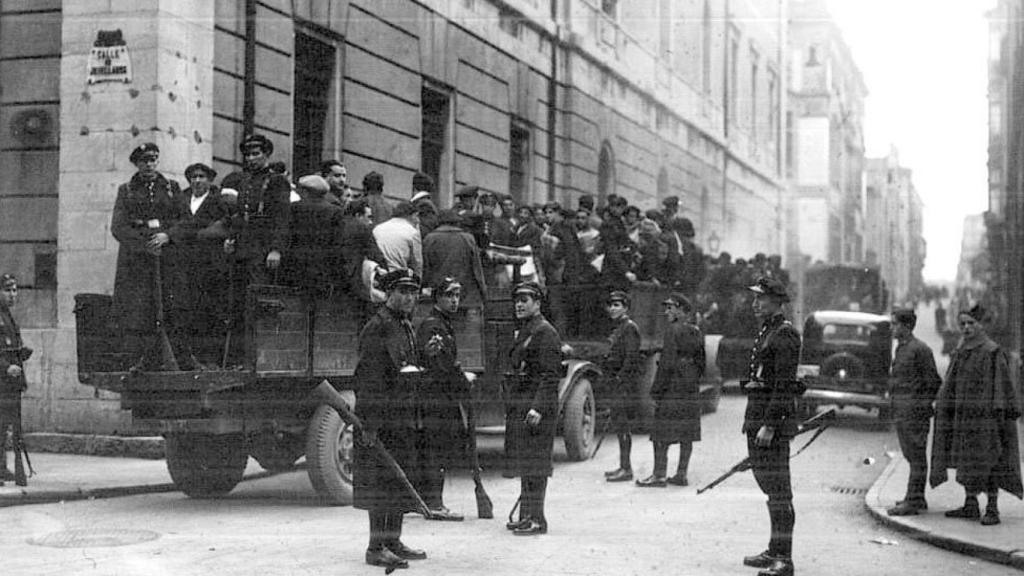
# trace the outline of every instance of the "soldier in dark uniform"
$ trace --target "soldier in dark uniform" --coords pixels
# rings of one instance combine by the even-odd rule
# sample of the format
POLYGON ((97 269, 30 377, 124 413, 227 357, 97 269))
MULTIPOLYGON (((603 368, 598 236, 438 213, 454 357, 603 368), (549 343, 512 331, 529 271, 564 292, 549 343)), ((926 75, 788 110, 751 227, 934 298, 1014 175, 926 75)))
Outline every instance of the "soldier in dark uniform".
POLYGON ((796 375, 801 345, 799 333, 783 315, 783 307, 789 300, 785 287, 776 278, 761 278, 748 289, 754 292, 753 311, 762 323, 751 353, 751 361, 747 378, 741 381, 741 389, 749 396, 742 429, 746 437, 754 477, 763 493, 767 495, 771 529, 768 549, 756 555, 743 558, 744 565, 760 568, 759 576, 791 576, 794 571, 792 559, 792 539, 795 515, 792 503, 792 489, 789 463, 790 443, 798 424, 795 419, 796 399, 802 391, 796 375))
POLYGON ((507 395, 505 449, 507 462, 506 477, 521 477, 520 508, 519 521, 507 523, 507 527, 517 535, 543 534, 547 532, 547 521, 543 510, 548 477, 552 474, 552 454, 558 415, 558 384, 561 373, 561 346, 558 331, 541 315, 542 291, 535 282, 524 282, 516 286, 513 291, 515 317, 518 323, 513 347, 510 353, 511 373, 507 375, 507 395))
POLYGON ((236 209, 230 219, 230 236, 225 245, 225 250, 231 253, 231 311, 234 319, 232 341, 234 345, 229 352, 231 362, 238 363, 242 357, 244 303, 247 285, 275 283, 283 252, 286 248, 289 238, 290 201, 291 187, 286 177, 270 170, 269 158, 273 152, 273 144, 264 136, 256 134, 245 137, 240 145, 244 170, 231 173, 222 180, 221 189, 237 191, 236 209))
POLYGON ((137 171, 128 182, 119 186, 111 220, 111 233, 119 243, 113 298, 113 308, 135 360, 134 369, 151 370, 170 367, 164 364, 157 327, 157 294, 163 311, 163 326, 180 369, 192 369, 196 367, 189 344, 187 311, 191 305, 188 298, 187 271, 179 245, 185 233, 179 222, 185 218, 188 208, 181 200, 181 191, 177 183, 164 177, 156 168, 159 161, 159 148, 154 143, 144 143, 133 150, 129 160, 137 167, 137 171))
POLYGON ((607 309, 613 323, 612 331, 608 338, 609 348, 601 363, 610 404, 612 427, 618 439, 620 459, 618 469, 604 473, 608 482, 630 481, 633 477, 631 462, 632 428, 639 412, 639 382, 642 370, 640 354, 641 336, 636 324, 629 316, 630 296, 622 291, 612 291, 608 298, 607 309))
POLYGON ((459 308, 462 285, 453 277, 443 277, 432 289, 434 304, 429 317, 420 324, 415 335, 425 374, 423 427, 420 436, 424 463, 417 487, 432 514, 432 519, 445 520, 462 520, 463 516, 449 510, 443 503, 445 472, 464 453, 466 425, 460 403, 468 400, 468 384, 458 361, 458 350, 452 321, 459 308))
POLYGON ((931 348, 913 335, 917 318, 913 309, 898 309, 893 312, 893 336, 898 342, 893 361, 891 374, 893 385, 891 400, 901 450, 910 467, 905 498, 886 511, 891 516, 915 515, 921 510, 926 510, 925 490, 928 473, 927 447, 933 413, 933 402, 943 381, 938 373, 931 348))
POLYGON ((15 480, 15 475, 10 472, 6 463, 6 448, 7 426, 13 426, 15 441, 21 436, 21 395, 27 388, 23 365, 31 354, 31 349, 24 347, 19 328, 13 317, 11 310, 17 300, 18 286, 16 278, 9 274, 2 274, 0 278, 0 486, 5 481, 15 480))
POLYGON ((691 303, 682 293, 672 293, 663 303, 668 321, 663 339, 663 346, 650 395, 655 402, 655 412, 650 436, 654 452, 654 468, 650 477, 635 482, 640 487, 665 487, 668 483, 681 486, 688 486, 687 473, 693 442, 701 440, 701 433, 699 387, 706 363, 704 338, 699 328, 687 320, 694 310, 691 303), (680 445, 677 473, 671 478, 667 478, 668 447, 676 442, 680 445))
POLYGON ((403 514, 416 510, 416 505, 401 482, 377 455, 372 446, 378 438, 410 479, 418 476, 421 459, 417 446, 417 426, 422 414, 418 401, 418 375, 407 371, 416 371, 418 356, 411 316, 417 303, 421 280, 409 269, 388 272, 382 280, 387 296, 386 302, 367 323, 359 336, 359 360, 353 377, 358 384, 355 409, 364 426, 363 435, 355 445, 353 457, 353 506, 368 511, 370 536, 365 558, 368 564, 393 568, 408 568, 408 560, 426 559, 426 552, 408 547, 401 541, 403 514))

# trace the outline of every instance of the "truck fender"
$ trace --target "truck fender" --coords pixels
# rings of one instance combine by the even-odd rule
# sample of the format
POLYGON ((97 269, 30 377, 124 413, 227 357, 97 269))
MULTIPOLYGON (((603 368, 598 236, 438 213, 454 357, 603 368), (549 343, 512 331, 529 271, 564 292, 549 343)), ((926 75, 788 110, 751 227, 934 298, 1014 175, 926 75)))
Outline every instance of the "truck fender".
POLYGON ((571 387, 575 384, 579 376, 585 375, 590 376, 592 384, 596 385, 596 380, 601 377, 602 373, 599 367, 592 362, 579 359, 570 359, 562 362, 565 369, 565 374, 559 383, 559 402, 560 410, 564 405, 565 401, 571 391, 571 387))

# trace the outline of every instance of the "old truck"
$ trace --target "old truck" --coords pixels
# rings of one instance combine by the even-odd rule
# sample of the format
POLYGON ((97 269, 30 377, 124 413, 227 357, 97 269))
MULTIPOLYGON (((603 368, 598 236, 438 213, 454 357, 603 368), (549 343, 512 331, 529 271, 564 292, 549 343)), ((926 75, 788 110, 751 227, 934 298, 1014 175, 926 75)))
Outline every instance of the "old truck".
MULTIPOLYGON (((248 358, 242 370, 131 372, 124 339, 111 312, 111 296, 100 294, 78 294, 75 307, 79 382, 119 394, 122 408, 131 411, 134 433, 164 436, 167 466, 173 483, 191 497, 215 497, 231 491, 241 480, 249 455, 268 471, 288 470, 304 455, 309 479, 316 492, 329 504, 348 504, 351 500, 352 433, 334 409, 310 397, 311 390, 325 380, 351 401, 355 402, 358 325, 357 304, 342 293, 320 298, 286 286, 261 285, 249 287, 245 318, 248 358)), ((514 326, 512 303, 507 290, 491 290, 483 306, 461 310, 455 322, 462 369, 476 375, 472 392, 479 433, 500 433, 504 431, 503 376, 507 371, 514 326)), ((563 361, 564 373, 559 386, 560 416, 559 429, 569 459, 579 461, 591 457, 597 443, 598 411, 594 390, 602 374, 593 360, 600 355, 603 336, 590 332, 567 335, 576 351, 563 361)), ((662 290, 637 288, 633 313, 642 329, 647 372, 644 390, 649 390, 660 349, 662 290)), ((714 365, 714 338, 709 339, 708 372, 702 392, 708 412, 715 408, 721 384, 714 365)), ((417 316, 422 319, 431 303, 425 298, 417 316)), ((604 316, 587 319, 599 326, 604 316)))

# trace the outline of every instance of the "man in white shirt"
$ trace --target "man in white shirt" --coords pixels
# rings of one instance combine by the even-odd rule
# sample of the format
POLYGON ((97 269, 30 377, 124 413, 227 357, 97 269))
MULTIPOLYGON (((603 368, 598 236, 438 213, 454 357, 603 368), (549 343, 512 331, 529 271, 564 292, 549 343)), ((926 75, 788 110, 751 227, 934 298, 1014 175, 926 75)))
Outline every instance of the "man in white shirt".
POLYGON ((395 207, 390 219, 376 226, 373 230, 373 237, 378 247, 385 258, 388 270, 411 269, 422 278, 423 270, 422 240, 419 228, 419 217, 416 207, 410 202, 402 202, 395 207))

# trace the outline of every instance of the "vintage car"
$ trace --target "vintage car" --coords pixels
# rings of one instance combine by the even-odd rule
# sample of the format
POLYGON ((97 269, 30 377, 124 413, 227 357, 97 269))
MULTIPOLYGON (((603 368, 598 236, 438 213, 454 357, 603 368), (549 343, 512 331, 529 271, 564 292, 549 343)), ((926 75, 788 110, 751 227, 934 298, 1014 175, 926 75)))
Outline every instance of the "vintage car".
POLYGON ((892 343, 889 316, 861 312, 824 310, 811 313, 804 323, 803 344, 798 374, 808 389, 802 397, 802 409, 808 413, 813 413, 819 405, 833 404, 839 407, 854 406, 877 411, 881 419, 888 421, 890 408, 888 373, 892 355, 892 343))

